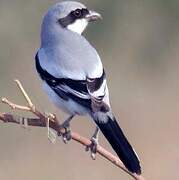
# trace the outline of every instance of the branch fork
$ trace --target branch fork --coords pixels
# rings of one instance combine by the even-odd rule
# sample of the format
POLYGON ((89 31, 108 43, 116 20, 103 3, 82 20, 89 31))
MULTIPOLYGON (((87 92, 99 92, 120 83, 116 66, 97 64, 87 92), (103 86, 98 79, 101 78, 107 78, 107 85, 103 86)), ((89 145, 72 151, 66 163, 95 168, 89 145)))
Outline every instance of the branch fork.
MULTIPOLYGON (((6 104, 12 108, 14 110, 19 110, 26 111, 30 112, 36 116, 38 118, 26 118, 19 116, 11 114, 3 113, 0 112, 0 119, 2 122, 9 123, 14 123, 22 125, 23 127, 34 126, 43 127, 47 127, 48 129, 48 137, 51 138, 52 143, 55 143, 56 139, 56 134, 58 135, 59 134, 63 135, 65 133, 65 129, 61 128, 58 122, 59 122, 57 118, 54 114, 45 114, 40 112, 35 106, 32 102, 19 80, 15 80, 16 83, 18 87, 25 99, 28 105, 24 106, 13 103, 6 98, 1 99, 2 103, 6 104), (53 131, 49 131, 49 127, 54 130, 53 131)), ((143 176, 138 174, 129 172, 120 159, 112 154, 102 147, 102 146, 98 145, 96 150, 99 155, 100 155, 124 171, 136 180, 145 180, 143 176)), ((72 139, 86 147, 90 146, 92 142, 88 139, 82 136, 75 132, 71 132, 71 135, 72 139)))

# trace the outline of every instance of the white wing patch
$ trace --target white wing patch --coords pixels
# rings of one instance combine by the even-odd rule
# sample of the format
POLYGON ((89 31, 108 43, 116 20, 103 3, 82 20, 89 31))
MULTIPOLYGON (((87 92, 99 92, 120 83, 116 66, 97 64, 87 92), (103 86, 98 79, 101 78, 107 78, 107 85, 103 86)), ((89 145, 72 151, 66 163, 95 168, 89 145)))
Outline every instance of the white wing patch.
POLYGON ((90 98, 89 94, 85 93, 82 93, 75 90, 66 85, 59 85, 61 86, 57 86, 56 88, 61 90, 67 93, 70 93, 80 98, 85 99, 90 99, 90 98))
POLYGON ((89 90, 89 94, 93 97, 99 99, 97 98, 104 97, 105 96, 106 88, 106 79, 104 79, 102 85, 98 88, 100 89, 95 90, 97 91, 91 92, 89 90))

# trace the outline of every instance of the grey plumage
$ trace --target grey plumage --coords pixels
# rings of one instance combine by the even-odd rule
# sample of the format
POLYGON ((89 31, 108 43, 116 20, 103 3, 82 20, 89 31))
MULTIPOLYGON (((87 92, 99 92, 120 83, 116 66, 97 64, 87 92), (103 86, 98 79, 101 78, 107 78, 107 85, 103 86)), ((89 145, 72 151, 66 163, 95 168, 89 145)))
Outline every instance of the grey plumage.
POLYGON ((89 22, 100 17, 98 13, 90 11, 81 3, 70 1, 67 1, 58 3, 49 9, 43 20, 41 31, 41 46, 36 55, 36 67, 39 74, 43 81, 44 87, 50 98, 57 106, 66 112, 71 115, 90 115, 96 123, 123 162, 130 171, 140 174, 141 170, 139 160, 115 119, 112 113, 109 101, 109 96, 105 73, 99 56, 97 52, 81 33, 83 32, 89 22))

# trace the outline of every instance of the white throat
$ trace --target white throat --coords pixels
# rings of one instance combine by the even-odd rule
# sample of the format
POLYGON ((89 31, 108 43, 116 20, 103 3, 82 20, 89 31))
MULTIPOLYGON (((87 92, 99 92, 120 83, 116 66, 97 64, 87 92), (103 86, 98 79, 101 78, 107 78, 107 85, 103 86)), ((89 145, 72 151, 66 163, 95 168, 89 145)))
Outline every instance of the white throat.
POLYGON ((67 30, 68 29, 79 34, 80 34, 84 31, 88 24, 88 21, 85 19, 77 19, 74 23, 67 26, 67 30))

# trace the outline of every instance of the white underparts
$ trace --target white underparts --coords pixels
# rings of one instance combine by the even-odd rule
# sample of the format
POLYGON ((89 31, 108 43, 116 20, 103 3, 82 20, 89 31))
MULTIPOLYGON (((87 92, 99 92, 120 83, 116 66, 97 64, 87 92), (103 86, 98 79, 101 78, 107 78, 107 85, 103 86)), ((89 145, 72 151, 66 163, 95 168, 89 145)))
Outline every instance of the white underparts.
POLYGON ((79 34, 80 34, 84 31, 88 24, 88 21, 85 19, 77 19, 75 22, 67 26, 67 30, 68 29, 79 34))

